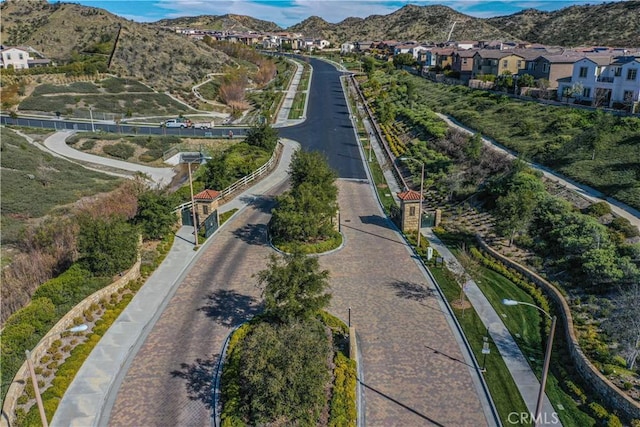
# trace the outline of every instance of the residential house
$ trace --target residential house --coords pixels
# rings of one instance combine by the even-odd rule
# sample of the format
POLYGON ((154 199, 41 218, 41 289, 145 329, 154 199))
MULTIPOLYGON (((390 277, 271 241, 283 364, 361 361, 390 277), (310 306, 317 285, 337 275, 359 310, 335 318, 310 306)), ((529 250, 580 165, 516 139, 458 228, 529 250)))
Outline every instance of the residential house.
POLYGON ((478 43, 475 41, 457 41, 453 43, 456 49, 461 50, 469 50, 477 47, 478 43))
POLYGON ((640 101, 640 56, 622 56, 614 58, 607 56, 589 55, 575 62, 571 79, 558 88, 558 97, 570 95, 580 101, 597 107, 614 108, 623 108, 635 111, 640 101))
POLYGON ((346 43, 342 43, 341 46, 340 50, 341 54, 346 54, 350 53, 354 51, 356 46, 354 43, 348 42, 344 42, 346 43))
POLYGON ((545 54, 538 57, 531 61, 528 61, 525 73, 531 75, 536 79, 546 79, 549 83, 549 89, 556 89, 567 81, 570 81, 573 70, 573 64, 581 58, 575 54, 545 54))
MULTIPOLYGON (((583 57, 574 62, 570 81, 563 81, 558 87, 558 97, 565 97, 571 94, 571 96, 582 101, 589 102, 594 102, 596 94, 596 82, 598 78, 611 62, 612 58, 609 56, 593 56, 583 57), (575 92, 579 89, 579 93, 575 92)), ((605 100, 598 101, 607 103, 611 100, 605 100)))
POLYGON ((26 49, 19 47, 6 47, 2 46, 0 50, 1 57, 0 64, 0 68, 27 69, 29 68, 29 53, 26 49))
POLYGON ((355 44, 355 50, 362 53, 366 52, 370 52, 371 50, 377 42, 373 41, 357 41, 353 44, 355 44))
POLYGON ((499 76, 507 72, 513 75, 517 75, 521 70, 525 69, 526 63, 525 59, 522 55, 515 54, 511 51, 507 51, 495 49, 483 49, 475 52, 473 58, 473 72, 472 77, 479 75, 492 75, 499 76))
POLYGON ((451 70, 455 72, 459 73, 459 78, 464 81, 467 81, 473 77, 474 73, 474 56, 477 54, 478 50, 456 50, 452 55, 451 70))
POLYGON ((323 39, 315 39, 313 45, 315 49, 317 49, 321 50, 325 48, 330 46, 331 43, 327 40, 323 39))
MULTIPOLYGON (((627 56, 617 57, 607 69, 612 71, 614 78, 612 84, 611 101, 609 106, 614 108, 619 104, 632 111, 638 112, 638 105, 640 102, 640 55, 638 56, 627 56)), ((596 91, 607 88, 603 84, 607 82, 604 80, 598 82, 596 91)))
POLYGON ((19 69, 25 69, 50 65, 51 61, 45 58, 38 52, 34 49, 30 47, 18 47, 4 46, 0 45, 0 69, 8 68, 19 69), (31 57, 32 53, 35 57, 31 57))

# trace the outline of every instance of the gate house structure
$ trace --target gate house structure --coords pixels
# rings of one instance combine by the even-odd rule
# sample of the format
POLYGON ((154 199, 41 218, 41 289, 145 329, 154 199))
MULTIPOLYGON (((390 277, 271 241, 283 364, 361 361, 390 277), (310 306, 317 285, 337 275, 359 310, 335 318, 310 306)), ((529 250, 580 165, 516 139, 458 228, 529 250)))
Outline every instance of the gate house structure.
MULTIPOLYGON (((195 216, 197 223, 197 227, 199 230, 201 226, 205 225, 205 236, 208 237, 218 228, 218 211, 220 196, 221 192, 214 190, 206 189, 193 196, 194 202, 195 216)), ((185 206, 182 211, 182 224, 188 226, 193 226, 193 213, 190 206, 185 206)))

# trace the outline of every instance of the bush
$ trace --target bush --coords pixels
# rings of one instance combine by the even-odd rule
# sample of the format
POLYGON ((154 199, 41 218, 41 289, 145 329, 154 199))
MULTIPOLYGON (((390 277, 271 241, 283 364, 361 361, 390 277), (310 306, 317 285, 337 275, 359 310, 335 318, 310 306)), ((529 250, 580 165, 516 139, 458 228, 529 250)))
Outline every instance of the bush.
POLYGON ((330 411, 329 426, 355 426, 357 417, 356 400, 356 384, 357 382, 356 365, 355 361, 349 359, 339 351, 334 358, 334 384, 330 406, 330 411))
POLYGON ((627 219, 622 217, 615 217, 608 226, 622 233, 626 238, 630 238, 640 236, 640 230, 635 226, 627 219))
POLYGON ((129 144, 120 142, 112 145, 107 145, 103 147, 103 152, 108 155, 114 157, 121 159, 127 159, 133 156, 135 152, 135 148, 129 144))
POLYGON ((598 202, 591 205, 585 209, 585 213, 596 218, 599 218, 603 216, 611 213, 611 206, 607 202, 601 201, 603 202, 598 202))
POLYGON ((609 414, 607 410, 599 404, 595 402, 591 402, 588 406, 593 416, 597 419, 601 420, 605 420, 609 418, 609 414))

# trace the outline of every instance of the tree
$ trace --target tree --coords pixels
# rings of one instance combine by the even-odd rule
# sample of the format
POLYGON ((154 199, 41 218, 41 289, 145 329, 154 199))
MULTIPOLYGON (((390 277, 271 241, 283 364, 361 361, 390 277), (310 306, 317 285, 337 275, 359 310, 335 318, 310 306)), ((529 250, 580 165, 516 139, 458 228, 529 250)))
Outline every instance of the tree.
POLYGON ((518 87, 533 87, 534 85, 534 81, 535 81, 533 76, 529 74, 525 74, 520 76, 517 83, 518 83, 518 87))
POLYGON ((248 145, 260 147, 270 151, 274 150, 277 144, 279 135, 277 130, 273 128, 267 123, 263 123, 248 130, 245 140, 248 145))
POLYGON ((241 401, 239 411, 245 415, 244 421, 249 425, 318 425, 321 412, 326 403, 326 388, 330 380, 328 362, 331 348, 322 323, 314 319, 313 321, 297 322, 290 324, 279 324, 259 323, 250 330, 241 345, 241 357, 238 378, 239 393, 241 401))
POLYGON ((408 53, 402 53, 395 55, 393 58, 393 63, 396 68, 399 68, 403 66, 412 66, 416 64, 416 61, 412 54, 408 53))
POLYGON ((329 287, 328 278, 330 273, 326 270, 320 271, 318 257, 308 257, 298 251, 292 254, 281 257, 274 254, 270 256, 268 267, 257 274, 258 284, 263 290, 265 301, 265 312, 271 318, 281 323, 289 323, 310 318, 320 310, 327 307, 331 298, 330 294, 325 292, 329 287))
POLYGON ((109 219, 84 217, 79 219, 80 225, 80 230, 78 238, 78 246, 81 257, 80 262, 89 270, 96 275, 112 275, 130 268, 136 260, 138 245, 138 234, 134 227, 121 217, 116 217, 109 219))
POLYGON ((171 228, 176 221, 176 215, 172 212, 173 207, 170 199, 157 191, 148 191, 140 195, 138 202, 138 210, 133 220, 134 224, 139 226, 145 239, 160 239, 165 235, 171 231, 171 228))
POLYGON ((464 150, 465 154, 469 159, 474 161, 479 159, 481 154, 483 144, 482 140, 482 136, 479 132, 472 135, 474 136, 469 137, 467 142, 464 146, 464 150))
POLYGON ((509 237, 509 246, 511 246, 517 233, 527 228, 532 219, 536 202, 531 191, 518 191, 512 190, 497 199, 495 212, 496 218, 496 227, 502 234, 509 237))
POLYGON ((336 176, 335 172, 330 168, 325 158, 319 152, 310 152, 298 151, 294 156, 289 171, 293 189, 276 198, 277 206, 273 211, 270 226, 270 231, 275 240, 283 242, 315 242, 327 239, 334 234, 333 223, 332 221, 337 211, 337 188, 334 183, 336 176))
POLYGON ((614 314, 604 321, 602 325, 603 329, 615 339, 620 345, 622 353, 625 357, 628 370, 633 370, 637 359, 640 354, 640 315, 638 315, 638 307, 640 307, 640 282, 637 281, 626 289, 620 289, 619 293, 614 299, 616 310, 614 314))

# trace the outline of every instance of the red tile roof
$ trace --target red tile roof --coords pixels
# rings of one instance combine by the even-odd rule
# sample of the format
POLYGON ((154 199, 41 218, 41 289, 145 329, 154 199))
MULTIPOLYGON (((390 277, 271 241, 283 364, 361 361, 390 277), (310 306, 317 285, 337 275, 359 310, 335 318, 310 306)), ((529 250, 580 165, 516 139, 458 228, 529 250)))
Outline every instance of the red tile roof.
POLYGON ((201 200, 214 200, 218 198, 220 194, 220 192, 214 190, 206 189, 201 192, 195 195, 194 194, 194 199, 201 200))
POLYGON ((417 201, 421 199, 422 198, 420 193, 412 190, 409 190, 404 192, 398 193, 398 196, 401 200, 406 201, 417 201))

